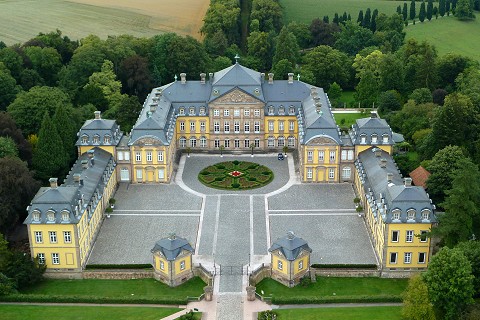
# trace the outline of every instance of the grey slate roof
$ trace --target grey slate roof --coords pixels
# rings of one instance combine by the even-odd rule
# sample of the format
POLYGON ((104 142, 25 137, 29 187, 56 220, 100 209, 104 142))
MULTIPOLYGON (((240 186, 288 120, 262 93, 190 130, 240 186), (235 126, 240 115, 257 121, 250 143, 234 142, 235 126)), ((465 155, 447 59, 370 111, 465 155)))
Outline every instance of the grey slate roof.
POLYGON ((307 252, 312 252, 311 248, 310 248, 305 240, 301 238, 297 237, 290 232, 286 237, 280 238, 275 241, 269 249, 269 252, 272 252, 278 249, 285 257, 288 261, 294 261, 298 257, 302 250, 309 251, 307 252))
POLYGON ((55 211, 55 223, 77 223, 86 212, 87 207, 90 206, 92 214, 103 194, 104 188, 113 171, 114 165, 114 161, 112 155, 99 147, 93 148, 94 160, 94 165, 90 161, 87 169, 82 169, 82 161, 90 159, 87 152, 80 156, 73 166, 63 185, 58 186, 57 188, 43 187, 39 190, 33 199, 28 209, 28 216, 23 223, 54 223, 52 222, 47 222, 46 212, 50 210, 55 211), (62 221, 61 212, 65 210, 69 212, 69 222, 62 221), (33 211, 37 211, 41 212, 40 221, 33 221, 33 211), (83 185, 74 181, 74 174, 80 174, 83 185), (78 209, 78 216, 76 208, 83 197, 83 207, 78 209), (98 194, 98 199, 95 195, 98 194))
POLYGON ((194 250, 186 239, 184 238, 173 236, 175 237, 164 238, 156 242, 154 248, 150 250, 153 253, 158 252, 158 251, 162 253, 168 261, 172 261, 176 259, 180 253, 184 250, 194 253, 194 250))
POLYGON ((376 117, 371 117, 367 118, 358 119, 354 125, 352 125, 352 129, 350 133, 352 140, 354 144, 361 144, 361 137, 364 136, 366 137, 366 145, 372 145, 372 135, 377 134, 377 141, 376 145, 384 144, 391 145, 394 143, 392 137, 392 131, 390 127, 387 122, 383 119, 376 117), (388 134, 388 142, 386 143, 383 142, 383 136, 388 134))
POLYGON ((122 137, 123 135, 118 124, 117 124, 115 120, 101 119, 89 119, 91 120, 86 120, 77 135, 78 137, 76 142, 76 146, 87 145, 93 145, 93 137, 97 134, 99 137, 99 143, 95 145, 103 145, 116 146, 122 137), (110 136, 110 143, 105 143, 103 138, 107 135, 110 136), (82 136, 88 136, 88 143, 82 143, 82 136))
POLYGON ((437 222, 434 213, 434 208, 427 194, 423 188, 415 186, 406 186, 392 157, 385 151, 375 148, 369 148, 359 154, 356 164, 357 169, 360 174, 367 200, 372 208, 378 208, 374 212, 374 216, 381 215, 382 219, 387 223, 392 223, 392 211, 396 209, 401 210, 400 222, 407 222, 407 210, 412 209, 416 211, 415 222, 428 222, 421 219, 421 212, 426 209, 432 212, 429 222, 437 222), (393 174, 391 182, 387 182, 387 173, 393 174), (385 167, 380 166, 382 161, 385 163, 385 167), (377 150, 379 156, 376 156, 375 150, 377 150), (382 206, 382 198, 384 203, 382 206))

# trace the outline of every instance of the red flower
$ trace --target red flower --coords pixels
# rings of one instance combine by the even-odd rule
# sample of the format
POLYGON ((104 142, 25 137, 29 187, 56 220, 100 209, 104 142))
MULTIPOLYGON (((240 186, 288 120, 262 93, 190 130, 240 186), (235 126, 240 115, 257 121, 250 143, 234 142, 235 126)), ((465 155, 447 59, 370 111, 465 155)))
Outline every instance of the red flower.
POLYGON ((231 172, 228 174, 234 177, 237 177, 243 175, 243 173, 236 170, 231 172))

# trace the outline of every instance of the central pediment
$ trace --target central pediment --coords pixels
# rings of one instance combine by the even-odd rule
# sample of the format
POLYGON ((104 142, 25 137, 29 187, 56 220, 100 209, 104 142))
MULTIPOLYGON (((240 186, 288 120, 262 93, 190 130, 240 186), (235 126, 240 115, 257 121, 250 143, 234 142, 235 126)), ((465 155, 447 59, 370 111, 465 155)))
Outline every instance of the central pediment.
POLYGON ((255 103, 263 103, 261 100, 237 88, 213 100, 212 103, 219 104, 235 104, 250 103, 248 104, 255 103))

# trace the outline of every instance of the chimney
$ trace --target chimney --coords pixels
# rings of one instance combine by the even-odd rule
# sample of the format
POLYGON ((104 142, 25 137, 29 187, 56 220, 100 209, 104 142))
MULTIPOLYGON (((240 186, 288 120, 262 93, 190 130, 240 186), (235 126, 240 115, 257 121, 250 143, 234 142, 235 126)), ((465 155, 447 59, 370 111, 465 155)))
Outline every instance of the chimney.
POLYGON ((315 105, 316 112, 319 114, 321 113, 321 109, 322 105, 320 102, 316 102, 315 105))
POLYGON ((265 73, 260 73, 261 83, 264 83, 265 77, 265 73))
POLYGON ((205 84, 206 80, 205 82, 206 74, 204 73, 200 73, 200 80, 201 78, 200 82, 201 84, 205 84))
POLYGON ((174 233, 170 233, 168 237, 169 240, 175 240, 176 238, 176 234, 174 233))
POLYGON ((186 73, 180 73, 181 81, 182 84, 186 84, 186 73))
POLYGON ((80 183, 81 175, 82 174, 76 173, 73 175, 74 182, 79 183, 80 183))
POLYGON ((311 94, 312 96, 316 96, 317 94, 316 89, 317 88, 313 86, 309 89, 311 90, 311 94))
POLYGON ((88 167, 88 160, 83 160, 81 161, 82 167, 83 169, 87 169, 88 167))
POLYGON ((210 82, 213 82, 214 74, 213 73, 209 73, 209 78, 210 82))
POLYGON ((293 82, 294 73, 288 73, 288 83, 290 84, 294 83, 293 82))
POLYGON ((393 173, 387 173, 387 182, 390 183, 392 182, 393 178, 393 173))
POLYGON ((370 116, 372 117, 370 118, 377 118, 377 113, 375 112, 371 112, 370 116))
POLYGON ((268 81, 269 84, 273 84, 274 76, 274 74, 272 73, 268 73, 269 80, 268 81))
POLYGON ((101 111, 96 111, 94 112, 95 118, 96 119, 101 119, 101 111))
POLYGON ((58 179, 56 178, 50 178, 49 181, 51 190, 52 189, 57 189, 58 185, 58 179))
POLYGON ((150 106, 150 112, 153 113, 156 111, 157 105, 156 103, 152 103, 150 106))
POLYGON ((387 164, 387 159, 383 158, 380 160, 380 167, 382 168, 386 168, 387 164))
POLYGON ((293 240, 295 237, 295 235, 293 231, 288 231, 287 233, 287 237, 289 240, 293 240))
POLYGON ((374 151, 376 157, 381 157, 382 151, 380 148, 375 148, 374 151))
POLYGON ((412 179, 410 178, 404 178, 404 183, 405 187, 411 187, 412 185, 412 179))

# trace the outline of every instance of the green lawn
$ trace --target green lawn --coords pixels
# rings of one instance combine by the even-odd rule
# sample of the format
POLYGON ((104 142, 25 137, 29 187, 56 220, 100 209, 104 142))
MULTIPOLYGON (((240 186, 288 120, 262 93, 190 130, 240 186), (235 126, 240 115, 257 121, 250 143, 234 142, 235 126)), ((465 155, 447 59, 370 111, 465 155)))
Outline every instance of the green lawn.
POLYGON ((341 127, 350 127, 354 124, 357 119, 368 117, 369 116, 361 113, 333 113, 334 118, 337 124, 341 127), (346 120, 345 121, 342 125, 342 119, 346 120))
POLYGON ((307 287, 297 286, 293 288, 289 288, 270 278, 263 279, 256 287, 256 290, 259 294, 263 290, 265 296, 270 296, 281 299, 288 298, 300 298, 337 297, 339 298, 344 297, 365 296, 400 295, 406 289, 407 285, 408 279, 391 279, 371 277, 361 278, 356 278, 348 277, 343 278, 337 277, 317 277, 317 282, 311 284, 307 287))
POLYGON ((477 20, 466 22, 462 22, 451 16, 442 18, 428 22, 420 23, 418 22, 414 25, 408 26, 405 30, 407 34, 405 38, 414 38, 420 41, 426 40, 437 48, 439 55, 443 55, 447 53, 452 52, 470 57, 480 61, 480 32, 480 21, 479 12, 476 12, 477 20))
POLYGON ((188 296, 200 296, 203 292, 203 288, 206 284, 199 278, 197 277, 175 288, 171 288, 164 284, 152 279, 118 280, 100 280, 96 279, 74 280, 47 280, 21 293, 66 296, 71 296, 117 298, 185 298, 188 296))
POLYGON ((384 319, 393 320, 401 320, 401 307, 349 307, 347 308, 327 308, 305 309, 285 309, 275 310, 279 316, 280 319, 285 320, 295 320, 299 319, 306 320, 314 320, 318 319, 327 320, 386 320, 384 319))
POLYGON ((310 24, 313 19, 317 18, 321 18, 327 14, 330 18, 331 22, 335 13, 342 15, 344 11, 351 14, 352 20, 356 21, 359 12, 361 9, 365 13, 366 9, 370 8, 373 13, 373 9, 378 9, 380 13, 384 13, 388 15, 395 13, 398 5, 403 6, 404 1, 369 0, 304 0, 300 1, 296 0, 279 0, 284 9, 285 18, 287 22, 295 21, 310 24))
POLYGON ((178 308, 127 307, 109 307, 101 306, 97 307, 73 306, 60 306, 16 305, 0 305, 0 319, 19 320, 27 319, 32 320, 54 319, 59 320, 81 320, 85 319, 92 320, 102 320, 107 319, 126 320, 130 319, 135 320, 139 319, 146 320, 157 320, 175 313, 182 310, 178 308))

